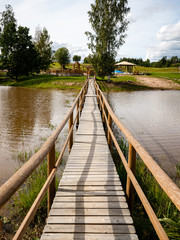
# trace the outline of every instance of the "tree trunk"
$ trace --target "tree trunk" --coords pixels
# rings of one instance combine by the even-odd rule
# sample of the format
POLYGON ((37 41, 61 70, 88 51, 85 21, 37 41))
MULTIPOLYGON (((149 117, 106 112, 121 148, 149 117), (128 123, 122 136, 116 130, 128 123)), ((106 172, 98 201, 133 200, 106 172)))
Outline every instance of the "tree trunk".
POLYGON ((108 75, 108 84, 110 81, 110 75, 108 75))

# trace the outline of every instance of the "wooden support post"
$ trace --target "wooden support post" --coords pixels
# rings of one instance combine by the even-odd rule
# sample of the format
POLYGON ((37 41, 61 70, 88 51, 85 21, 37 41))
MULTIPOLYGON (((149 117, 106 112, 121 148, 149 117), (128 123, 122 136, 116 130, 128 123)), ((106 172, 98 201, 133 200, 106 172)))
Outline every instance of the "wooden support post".
MULTIPOLYGON (((133 211, 133 200, 134 192, 134 188, 131 182, 129 177, 128 176, 127 174, 126 192, 128 200, 129 207, 131 212, 133 211)), ((130 169, 131 169, 134 174, 135 174, 136 164, 136 151, 132 145, 133 144, 129 143, 129 148, 128 161, 128 165, 130 169)))
POLYGON ((100 110, 102 113, 102 97, 100 93, 99 98, 99 102, 100 110))
POLYGON ((104 124, 105 121, 105 104, 103 99, 103 101, 102 114, 102 120, 104 124))
POLYGON ((97 101, 99 105, 100 100, 98 99, 100 98, 99 94, 99 90, 97 88, 97 101))
POLYGON ((77 119, 76 128, 77 130, 79 123, 79 98, 76 105, 76 107, 77 119))
POLYGON ((81 102, 80 107, 80 115, 82 111, 82 103, 83 95, 83 91, 80 96, 80 104, 81 102))
MULTIPOLYGON (((48 155, 47 156, 47 175, 49 176, 51 172, 55 166, 55 144, 54 144, 51 149, 48 155)), ((48 195, 47 208, 47 212, 49 213, 51 206, 53 202, 53 200, 55 196, 55 176, 51 183, 48 189, 48 195)))
MULTIPOLYGON (((72 131, 69 141, 69 153, 71 149, 73 144, 73 131, 72 131)), ((73 111, 69 119, 69 133, 73 124, 73 111)))
MULTIPOLYGON (((112 150, 112 139, 109 129, 108 130, 108 141, 109 149, 112 150)), ((108 113, 108 125, 112 130, 112 119, 109 112, 108 113)))
POLYGON ((0 232, 2 230, 3 222, 1 218, 0 221, 0 232))

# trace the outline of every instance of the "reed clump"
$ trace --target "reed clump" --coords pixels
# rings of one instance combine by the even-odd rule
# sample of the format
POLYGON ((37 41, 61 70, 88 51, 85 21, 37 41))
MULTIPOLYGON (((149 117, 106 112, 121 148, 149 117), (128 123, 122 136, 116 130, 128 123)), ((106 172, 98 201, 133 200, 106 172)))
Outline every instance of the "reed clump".
MULTIPOLYGON (((136 164, 136 177, 140 185, 151 205, 155 213, 162 225, 169 239, 177 240, 180 239, 180 214, 176 207, 171 201, 166 194, 161 188, 155 179, 140 158, 138 156, 136 164)), ((139 239, 146 240, 159 239, 155 232, 155 231, 147 215, 137 194, 135 192, 134 199, 134 208, 132 216, 134 221, 134 223, 139 239)), ((126 171, 120 159, 118 154, 114 148, 113 152, 113 156, 117 170, 124 188, 125 190, 127 176, 126 171)), ((119 140, 119 144, 124 155, 127 160, 128 154, 128 145, 123 138, 119 140)), ((177 168, 177 173, 176 180, 178 177, 180 181, 179 167, 175 167, 177 168)))
MULTIPOLYGON (((44 184, 47 178, 47 159, 44 160, 34 172, 30 176, 19 190, 15 194, 11 200, 9 204, 10 214, 11 212, 9 219, 3 218, 3 222, 4 228, 2 237, 5 237, 5 239, 12 239, 12 236, 8 238, 8 233, 6 230, 6 221, 12 227, 11 234, 15 233, 19 227, 25 216, 29 210, 37 196, 44 184)), ((33 220, 27 230, 23 238, 28 240, 37 239, 41 236, 45 223, 47 216, 47 194, 45 196, 39 207, 33 220)), ((30 153, 24 152, 26 153, 19 153, 17 157, 19 160, 21 165, 29 159, 33 153, 32 154, 32 150, 30 153)), ((56 188, 57 190, 59 180, 56 176, 56 188)), ((59 155, 59 151, 56 151, 56 160, 59 155)))

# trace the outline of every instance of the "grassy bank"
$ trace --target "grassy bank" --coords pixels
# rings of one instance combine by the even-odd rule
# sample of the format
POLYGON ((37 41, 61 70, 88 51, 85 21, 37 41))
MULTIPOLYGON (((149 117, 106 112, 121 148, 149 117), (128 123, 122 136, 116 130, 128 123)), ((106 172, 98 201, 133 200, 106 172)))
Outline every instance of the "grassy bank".
MULTIPOLYGON (((159 186, 154 178, 140 158, 138 158, 136 165, 136 177, 141 186, 153 209, 164 228, 170 240, 171 239, 178 240, 180 236, 180 213, 164 192, 159 186)), ((139 239, 144 240, 154 240, 159 239, 155 232, 155 231, 136 193, 135 192, 134 203, 134 211, 132 215, 134 223, 139 239)), ((122 183, 125 190, 127 177, 125 169, 122 164, 118 154, 114 148, 113 153, 113 157, 115 161, 116 167, 122 183)), ((123 139, 119 140, 119 144, 127 160, 128 152, 128 145, 122 140, 123 139)))
POLYGON ((157 73, 180 73, 179 70, 179 68, 178 67, 174 67, 160 68, 146 67, 140 66, 136 66, 136 69, 141 72, 145 72, 143 71, 147 72, 147 71, 152 74, 157 73))
POLYGON ((99 78, 97 78, 97 81, 102 91, 106 92, 111 91, 115 91, 113 92, 120 91, 134 91, 147 90, 151 90, 152 88, 142 85, 139 84, 134 76, 129 76, 125 75, 127 76, 112 77, 110 78, 110 82, 107 81, 107 77, 103 79, 99 78))
MULTIPOLYGON (((7 209, 9 217, 4 216, 0 216, 3 222, 3 228, 0 232, 0 239, 4 239, 9 240, 13 238, 13 236, 19 227, 23 220, 36 198, 38 194, 42 188, 47 178, 47 159, 45 159, 40 165, 30 176, 18 191, 17 191, 8 204, 7 209)), ((30 225, 27 229, 23 239, 28 240, 38 240, 40 237, 44 228, 47 216, 47 196, 46 194, 39 207, 33 220, 30 225)), ((34 152, 39 151, 36 148, 33 153, 31 150, 29 153, 25 152, 26 153, 19 153, 17 156, 20 165, 28 160, 32 156, 34 152)), ((61 175, 59 171, 56 178, 56 190, 59 182, 60 175, 61 175)), ((61 171, 63 171, 65 164, 63 160, 60 166, 61 171)), ((56 161, 60 152, 56 151, 56 161)))
POLYGON ((30 88, 50 89, 63 89, 61 90, 71 89, 80 90, 84 84, 86 78, 85 76, 79 77, 64 77, 56 76, 45 74, 39 74, 41 75, 26 77, 24 77, 16 81, 12 79, 1 79, 0 81, 0 85, 3 86, 12 86, 30 88))

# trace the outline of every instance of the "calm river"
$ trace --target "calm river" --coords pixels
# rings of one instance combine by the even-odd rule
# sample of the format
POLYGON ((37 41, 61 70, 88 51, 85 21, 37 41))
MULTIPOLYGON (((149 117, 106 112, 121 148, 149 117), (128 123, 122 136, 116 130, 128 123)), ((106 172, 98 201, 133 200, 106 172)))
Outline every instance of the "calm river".
POLYGON ((130 131, 134 136, 145 148, 150 154, 158 163, 168 174, 169 176, 174 177, 176 172, 175 168, 176 164, 180 164, 180 91, 139 91, 128 93, 126 92, 110 93, 106 95, 108 100, 112 107, 114 111, 120 120, 130 131))
MULTIPOLYGON (((64 118, 77 94, 71 91, 43 90, 6 87, 0 87, 0 185, 8 179, 15 171, 20 166, 16 156, 39 147, 52 132, 52 125, 56 127, 64 118)), ((108 93, 107 97, 116 114, 122 122, 142 144, 158 163, 163 168, 167 171, 170 176, 175 175, 175 165, 180 162, 180 91, 140 91, 142 92, 122 93, 108 93)), ((67 135, 67 126, 60 138, 67 135)))
MULTIPOLYGON (((23 153, 32 151, 40 146, 53 131, 53 126, 57 127, 59 123, 63 120, 76 96, 78 93, 64 91, 50 90, 27 89, 23 88, 3 87, 0 86, 0 185, 8 179, 16 170, 20 165, 17 156, 23 153)), ((61 139, 65 136, 67 136, 67 126, 60 137, 61 139)))

